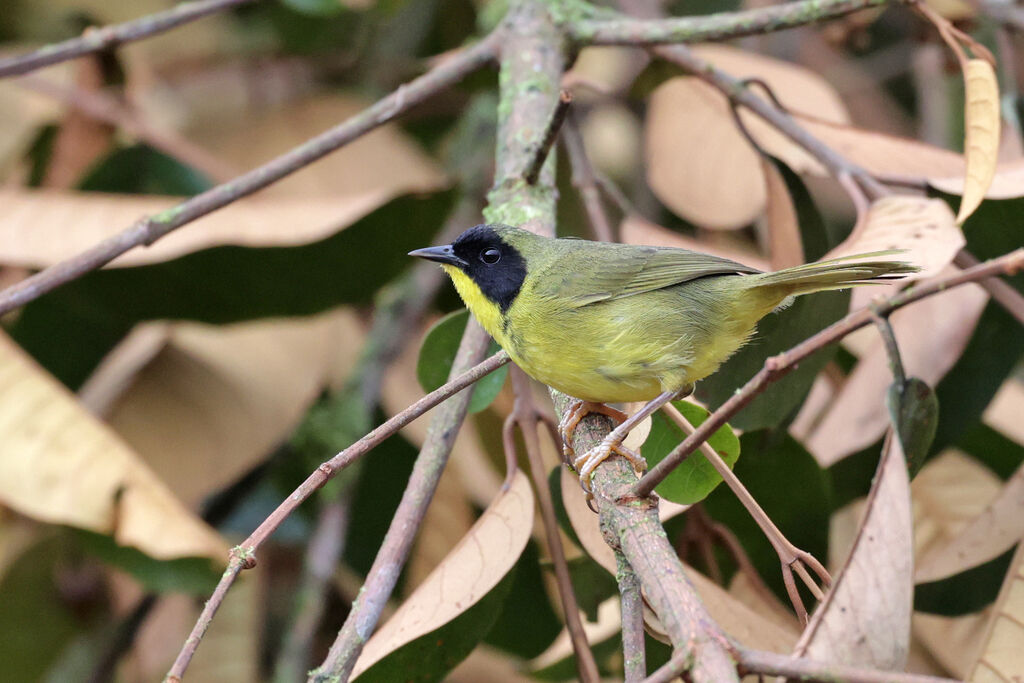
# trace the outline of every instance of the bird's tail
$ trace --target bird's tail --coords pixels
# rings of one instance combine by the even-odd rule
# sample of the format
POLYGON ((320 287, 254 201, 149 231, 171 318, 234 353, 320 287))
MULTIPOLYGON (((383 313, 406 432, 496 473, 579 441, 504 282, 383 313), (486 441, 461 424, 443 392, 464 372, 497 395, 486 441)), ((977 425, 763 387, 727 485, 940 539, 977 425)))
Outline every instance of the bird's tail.
POLYGON ((862 284, 879 284, 904 277, 920 270, 917 266, 902 261, 880 260, 879 257, 891 256, 901 252, 889 250, 847 256, 796 266, 775 272, 760 274, 749 278, 752 288, 780 302, 788 297, 820 291, 842 289, 862 284))

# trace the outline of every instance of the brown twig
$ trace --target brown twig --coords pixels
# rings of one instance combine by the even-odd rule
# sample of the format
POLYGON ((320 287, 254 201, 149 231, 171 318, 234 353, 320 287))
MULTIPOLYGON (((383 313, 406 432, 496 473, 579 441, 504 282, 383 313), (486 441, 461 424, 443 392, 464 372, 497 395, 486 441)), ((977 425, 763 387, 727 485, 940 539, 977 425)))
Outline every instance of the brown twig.
POLYGON ((422 398, 375 429, 351 446, 320 465, 294 492, 277 507, 244 542, 232 550, 228 565, 214 593, 207 602, 197 622, 167 676, 168 681, 180 680, 214 615, 240 571, 255 566, 255 552, 292 512, 339 471, 364 455, 385 439, 415 419, 509 361, 507 353, 502 351, 473 367, 422 398))
MULTIPOLYGON (((537 408, 533 400, 529 379, 523 371, 513 365, 509 372, 516 397, 513 410, 506 420, 503 432, 506 447, 512 442, 514 450, 514 430, 517 426, 523 439, 530 468, 530 473, 541 514, 549 551, 551 557, 567 627, 575 654, 579 679, 587 683, 597 683, 601 678, 584 630, 565 555, 553 502, 540 449, 538 429, 542 423, 548 423, 549 434, 555 429, 553 422, 537 408)), ((555 449, 560 449, 560 441, 554 440, 555 449)))
MULTIPOLYGON (((819 588, 804 569, 804 564, 809 565, 826 585, 831 582, 831 578, 825 568, 816 558, 792 544, 764 511, 719 454, 708 442, 704 441, 697 447, 722 478, 747 510, 771 544, 780 559, 785 584, 791 601, 798 617, 802 623, 807 623, 808 615, 792 577, 793 569, 813 592, 819 588)), ((662 409, 686 434, 691 435, 697 430, 674 405, 668 403, 662 409)), ((815 595, 820 598, 821 594, 819 590, 815 595)))
POLYGON ((446 60, 423 75, 404 85, 353 117, 269 162, 229 182, 212 188, 154 216, 144 218, 120 233, 104 240, 79 255, 54 265, 0 292, 0 316, 92 270, 99 268, 135 246, 149 245, 175 229, 269 185, 308 165, 366 133, 393 119, 401 113, 457 82, 493 59, 497 53, 500 36, 496 31, 477 44, 446 60))
MULTIPOLYGON (((427 434, 400 502, 362 588, 324 662, 309 675, 309 681, 319 683, 330 681, 347 681, 365 644, 374 630, 385 605, 395 586, 439 481, 453 444, 467 412, 471 394, 466 392, 444 403, 432 419, 427 434)), ((451 375, 456 376, 483 359, 491 339, 475 320, 469 322, 452 365, 451 375)))
POLYGON ((617 571, 616 576, 621 598, 621 629, 624 661, 624 683, 638 683, 646 677, 646 666, 643 612, 643 602, 640 579, 620 550, 615 552, 617 571))
POLYGON ((149 37, 212 14, 253 1, 249 0, 195 0, 191 2, 183 2, 169 10, 149 15, 124 23, 97 28, 86 29, 81 36, 58 43, 45 46, 37 50, 16 56, 0 59, 0 78, 27 73, 39 68, 149 37))
MULTIPOLYGON (((988 294, 1022 325, 1024 325, 1024 298, 1019 291, 1006 282, 996 277, 990 277, 977 282, 986 290, 988 294)), ((980 262, 974 255, 964 248, 954 257, 953 264, 962 269, 967 269, 977 266, 980 262)))
POLYGON ((564 128, 562 138, 572 169, 572 183, 579 193, 590 222, 595 238, 600 241, 609 242, 615 241, 610 222, 604 208, 593 169, 586 152, 583 139, 578 124, 578 117, 570 113, 569 119, 564 128))
POLYGON ((648 20, 629 18, 601 18, 576 20, 569 23, 567 29, 574 40, 583 44, 632 46, 677 43, 719 41, 788 29, 842 16, 862 9, 888 4, 889 0, 803 0, 736 12, 721 12, 705 16, 648 20))
POLYGON ((571 92, 563 89, 560 92, 558 101, 550 118, 544 135, 537 147, 531 162, 524 175, 525 181, 531 185, 536 183, 544 164, 564 122, 572 100, 571 92))
POLYGON ((657 465, 648 472, 630 493, 635 496, 647 496, 683 460, 694 451, 730 418, 770 384, 789 373, 798 363, 820 349, 871 323, 873 313, 885 315, 903 306, 961 285, 1000 275, 1011 275, 1024 268, 1024 249, 1020 249, 956 273, 933 278, 919 283, 871 307, 857 310, 787 351, 767 359, 762 369, 715 411, 689 436, 657 465))

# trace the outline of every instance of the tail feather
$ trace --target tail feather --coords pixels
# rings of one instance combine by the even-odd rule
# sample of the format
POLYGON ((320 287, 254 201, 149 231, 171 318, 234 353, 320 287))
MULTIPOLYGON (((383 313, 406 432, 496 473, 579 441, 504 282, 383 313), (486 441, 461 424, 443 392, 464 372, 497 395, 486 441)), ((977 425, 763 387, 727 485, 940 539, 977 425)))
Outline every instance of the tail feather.
POLYGON ((841 257, 802 265, 774 272, 751 276, 752 284, 756 289, 767 289, 781 298, 819 291, 841 289, 862 284, 875 284, 904 277, 920 270, 917 266, 902 261, 868 260, 899 253, 899 251, 882 251, 841 257))

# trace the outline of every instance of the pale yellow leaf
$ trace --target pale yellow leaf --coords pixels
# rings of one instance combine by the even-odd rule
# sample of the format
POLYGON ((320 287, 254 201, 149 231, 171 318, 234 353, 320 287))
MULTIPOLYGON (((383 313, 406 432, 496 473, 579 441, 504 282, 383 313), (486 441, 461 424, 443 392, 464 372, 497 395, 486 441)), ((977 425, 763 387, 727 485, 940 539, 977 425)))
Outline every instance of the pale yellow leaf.
POLYGON ((905 668, 909 647, 913 584, 912 536, 910 494, 906 463, 898 439, 889 437, 868 499, 865 517, 846 562, 825 598, 816 610, 794 651, 795 655, 830 662, 899 671, 905 668))
POLYGON ((210 557, 220 561, 226 557, 227 546, 216 533, 191 514, 135 452, 108 427, 89 414, 65 388, 43 370, 6 336, 0 336, 0 434, 0 502, 27 516, 50 523, 70 525, 113 536, 120 545, 132 546, 159 560, 190 556, 210 557))
POLYGON ((1024 465, 1005 482, 999 495, 950 542, 940 547, 933 547, 932 551, 920 557, 914 580, 919 583, 935 581, 951 576, 994 559, 1017 544, 1024 536, 1024 465))
MULTIPOLYGON (((737 127, 725 97, 712 87, 693 77, 670 79, 656 89, 649 101, 645 134, 648 182, 659 200, 678 215, 702 227, 732 230, 749 224, 763 211, 766 199, 765 186, 758 155, 737 127)), ((811 71, 795 65, 722 45, 707 45, 695 49, 699 56, 738 78, 755 77, 766 81, 787 108, 833 122, 845 123, 848 119, 846 110, 832 86, 811 71)), ((811 163, 807 153, 755 116, 745 112, 741 114, 745 126, 759 140, 766 140, 803 164, 811 163)))
POLYGON ((1024 680, 1024 594, 1024 543, 1020 543, 1015 554, 994 607, 993 614, 982 639, 982 646, 976 658, 976 662, 968 680, 972 683, 1004 683, 1024 680))
POLYGON ((166 330, 166 340, 155 353, 134 343, 149 336, 153 328, 140 327, 110 354, 86 385, 90 401, 97 394, 105 395, 107 421, 187 505, 194 507, 212 492, 232 482, 263 460, 292 432, 312 402, 328 383, 339 366, 352 367, 362 345, 363 329, 352 310, 342 309, 309 318, 273 319, 219 326, 177 322, 166 330))
POLYGON ((368 641, 355 665, 353 677, 357 676, 382 658, 409 642, 448 623, 470 608, 494 588, 515 564, 530 537, 533 526, 534 498, 527 476, 520 471, 516 475, 510 487, 493 502, 448 556, 413 592, 368 641))
POLYGON ((965 134, 966 180, 960 207, 956 220, 961 225, 978 207, 988 191, 996 172, 1000 139, 1000 111, 998 85, 995 73, 990 63, 982 59, 971 59, 966 64, 964 73, 965 91, 965 134))
POLYGON ((455 468, 446 467, 439 482, 421 526, 407 564, 407 579, 410 585, 419 585, 444 559, 448 554, 471 529, 476 520, 469 492, 462 486, 455 468))
POLYGON ((871 204, 864 219, 860 221, 848 238, 827 254, 825 258, 834 258, 885 250, 900 250, 904 252, 890 258, 906 261, 921 268, 921 272, 914 274, 914 278, 930 277, 937 274, 953 261, 954 257, 966 243, 962 233, 955 223, 950 207, 942 200, 910 195, 894 195, 878 199, 871 204))
POLYGON ((964 0, 925 0, 928 5, 946 19, 953 21, 957 21, 969 19, 974 17, 976 13, 974 6, 964 0))
MULTIPOLYGON (((863 332, 866 344, 859 361, 803 442, 822 467, 828 467, 850 454, 856 452, 878 440, 889 425, 889 416, 885 403, 886 392, 893 379, 884 347, 876 331, 872 329, 863 332)), ((933 386, 949 371, 967 345, 988 298, 980 287, 971 285, 957 288, 896 311, 890 318, 907 374, 918 377, 933 386), (947 314, 952 310, 958 311, 956 316, 947 314)))

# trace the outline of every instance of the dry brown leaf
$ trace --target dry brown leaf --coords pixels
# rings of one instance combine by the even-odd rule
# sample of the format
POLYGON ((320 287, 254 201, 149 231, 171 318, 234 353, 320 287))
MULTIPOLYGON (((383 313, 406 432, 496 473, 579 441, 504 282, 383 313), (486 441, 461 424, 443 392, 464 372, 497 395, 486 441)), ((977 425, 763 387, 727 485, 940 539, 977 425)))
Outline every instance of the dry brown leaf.
MULTIPOLYGON (((786 630, 729 594, 726 590, 692 568, 686 567, 687 575, 714 620, 728 633, 746 646, 777 652, 787 652, 796 640, 796 634, 786 630)), ((576 476, 563 467, 561 474, 561 487, 563 504, 572 527, 586 552, 614 577, 617 571, 614 553, 605 541, 599 527, 599 518, 587 506, 576 476)), ((662 522, 686 510, 688 506, 678 505, 662 499, 659 503, 659 516, 662 522)), ((657 623, 648 625, 657 629, 657 623)))
POLYGON ((964 152, 966 160, 965 184, 960 207, 956 219, 957 224, 962 224, 977 208, 986 195, 996 172, 1000 139, 1000 105, 997 79, 992 65, 984 59, 970 59, 964 67, 965 97, 965 135, 964 152))
MULTIPOLYGON (((173 232, 147 248, 131 250, 114 261, 112 267, 127 267, 161 262, 195 251, 221 245, 257 247, 292 246, 324 239, 360 219, 395 196, 396 192, 383 188, 343 199, 328 197, 314 198, 250 197, 199 219, 185 229, 173 232)), ((169 198, 6 188, 0 190, 0 204, 5 208, 0 217, 0 264, 41 268, 74 256, 104 239, 121 231, 142 217, 173 207, 179 200, 169 198)))
POLYGON ((1024 542, 1018 547, 994 607, 993 614, 982 639, 982 646, 976 657, 976 662, 968 680, 972 683, 1001 683, 1024 680, 1024 624, 1024 542))
POLYGON ((966 243, 962 233, 955 223, 951 209, 943 200, 909 195, 894 195, 881 198, 873 202, 865 215, 848 238, 827 254, 825 258, 834 258, 884 250, 901 250, 905 252, 892 257, 909 262, 921 268, 921 272, 914 274, 913 278, 930 277, 937 274, 952 262, 954 257, 966 243))
POLYGON ((866 515, 847 561, 824 600, 815 611, 793 654, 823 661, 900 671, 905 668, 909 646, 913 585, 912 535, 909 478, 899 439, 889 438, 867 502, 866 515))
POLYGON ((455 468, 446 468, 443 472, 419 531, 407 564, 408 585, 420 585, 469 531, 474 524, 475 516, 469 492, 462 486, 455 468))
MULTIPOLYGON (((17 157, 24 153, 41 126, 55 119, 60 115, 61 107, 57 102, 37 93, 32 92, 20 86, 15 78, 0 80, 0 168, 6 168, 17 157)), ((71 82, 73 68, 71 62, 53 66, 47 74, 55 81, 66 85, 71 82)), ((29 49, 26 45, 0 51, 0 56, 7 57, 29 49)))
MULTIPOLYGON (((873 175, 925 182, 939 190, 953 194, 962 194, 964 186, 965 164, 964 157, 960 154, 915 140, 873 131, 797 116, 798 121, 803 128, 844 157, 862 167, 873 175)), ((990 199, 1009 199, 1024 195, 1024 160, 1018 159, 999 164, 992 182, 984 196, 990 199)), ((821 164, 803 154, 794 154, 792 146, 758 135, 754 136, 766 151, 778 157, 797 173, 825 176, 829 175, 821 164)))
POLYGON ((479 683, 483 681, 490 683, 535 683, 535 679, 520 672, 517 660, 510 657, 506 653, 483 644, 475 648, 468 657, 447 674, 444 680, 448 683, 479 683))
POLYGON ((921 583, 939 580, 956 574, 994 559, 1018 543, 1024 536, 1024 465, 1008 479, 998 497, 959 534, 949 543, 920 558, 915 575, 915 582, 921 583))
POLYGON ((353 678, 401 646, 446 624, 473 606, 491 590, 515 564, 530 537, 533 527, 534 500, 532 490, 525 474, 520 471, 516 475, 509 489, 501 494, 487 509, 457 546, 368 641, 355 665, 353 678))
MULTIPOLYGON (((388 124, 360 137, 315 163, 300 170, 259 193, 266 196, 290 197, 332 198, 341 206, 349 199, 386 191, 391 197, 400 193, 432 191, 444 186, 446 181, 437 164, 394 124, 388 124)), ((192 138, 223 160, 239 168, 253 168, 295 147, 363 110, 370 102, 345 94, 332 93, 310 97, 261 112, 247 112, 245 126, 238 126, 236 115, 218 122, 205 121, 192 132, 192 138)))
POLYGON ((32 361, 25 352, 5 336, 0 336, 0 431, 0 501, 28 517, 51 523, 65 524, 113 536, 119 545, 134 547, 159 560, 197 555, 223 561, 228 548, 217 534, 186 509, 154 473, 112 430, 88 413, 65 388, 32 361))
POLYGON ((1024 445, 1024 422, 1019 418, 1024 412, 1024 381, 1010 377, 1000 388, 983 413, 983 421, 988 425, 1014 440, 1018 443, 1024 445))
MULTIPOLYGON (((885 402, 885 394, 892 381, 887 354, 875 329, 863 332, 870 344, 808 437, 804 438, 804 444, 822 467, 827 467, 880 439, 889 423, 889 417, 885 402)), ((968 342, 988 298, 980 287, 971 285, 950 290, 939 297, 933 297, 896 311, 890 318, 908 376, 916 376, 933 386, 946 374, 959 357, 968 342), (947 315, 952 310, 958 311, 956 316, 947 315)))
POLYGON ((354 313, 345 308, 310 318, 267 320, 220 326, 185 323, 170 325, 166 341, 156 353, 133 343, 140 338, 148 344, 154 328, 139 328, 107 358, 87 384, 89 395, 116 396, 106 413, 106 420, 188 506, 196 506, 210 493, 230 483, 262 461, 290 433, 339 366, 350 369, 359 353, 364 332, 354 313), (137 361, 149 355, 144 366, 137 361))
POLYGON ((974 655, 979 649, 981 639, 992 610, 991 606, 981 612, 955 617, 946 617, 938 615, 916 612, 912 619, 912 628, 915 641, 957 680, 965 680, 974 662, 974 655))
MULTIPOLYGON (((693 77, 670 79, 652 93, 647 112, 646 137, 647 176, 649 184, 660 201, 680 216, 702 227, 725 229, 739 228, 752 222, 764 209, 766 197, 764 180, 757 153, 736 126, 725 97, 714 88, 693 77)), ((700 57, 738 78, 754 77, 765 80, 787 108, 833 122, 844 123, 848 120, 846 110, 834 88, 823 79, 803 67, 722 45, 707 45, 694 49, 700 57)), ((742 111, 741 116, 745 126, 759 140, 767 140, 776 148, 785 148, 789 158, 802 159, 801 165, 809 164, 808 154, 756 116, 742 111)))
POLYGON ((781 174, 772 162, 762 158, 761 164, 765 179, 767 200, 765 222, 772 270, 778 270, 798 265, 805 262, 802 242, 796 209, 789 191, 781 174))
POLYGON ((976 13, 974 6, 964 0, 925 0, 926 4, 945 18, 951 21, 957 21, 969 19, 974 17, 976 13))

